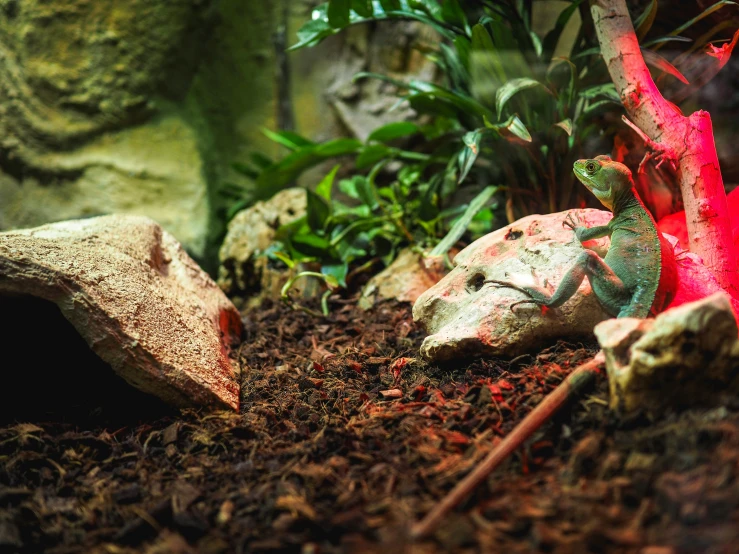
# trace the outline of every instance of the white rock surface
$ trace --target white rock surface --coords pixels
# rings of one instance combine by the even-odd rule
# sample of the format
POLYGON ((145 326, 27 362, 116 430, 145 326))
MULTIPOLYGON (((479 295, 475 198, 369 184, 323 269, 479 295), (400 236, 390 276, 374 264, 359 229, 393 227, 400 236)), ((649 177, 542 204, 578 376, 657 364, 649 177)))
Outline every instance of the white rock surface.
MULTIPOLYGON (((241 332, 240 315, 226 296, 184 251, 177 241, 152 220, 137 216, 113 215, 90 219, 62 222, 31 229, 0 233, 0 294, 32 295, 54 302, 96 353, 130 384, 175 406, 223 406, 238 410, 239 388, 236 376, 238 366, 229 356, 229 347, 238 342, 241 332)), ((115 391, 94 391, 99 395, 115 394, 115 391)))
MULTIPOLYGON (((520 292, 483 283, 485 279, 532 281, 532 269, 542 285, 546 281, 556 286, 582 250, 572 231, 562 226, 567 212, 547 215, 532 215, 478 239, 454 258, 455 268, 437 284, 419 298, 413 308, 414 320, 422 324, 430 334, 423 342, 420 353, 427 359, 440 361, 468 355, 493 355, 514 356, 529 351, 536 346, 561 338, 573 339, 591 336, 593 327, 608 316, 593 295, 589 283, 585 280, 576 295, 560 308, 543 312, 538 306, 527 304, 510 309, 512 303, 525 297, 520 292)), ((605 225, 612 217, 611 213, 600 210, 573 210, 585 226, 605 225)), ((604 255, 610 240, 603 238, 588 242, 589 247, 604 255)))
POLYGON ((643 320, 630 318, 614 319, 602 322, 595 327, 595 333, 606 357, 612 408, 627 412, 639 409, 656 416, 667 409, 679 409, 698 404, 709 404, 716 401, 719 394, 739 392, 739 343, 737 323, 729 296, 724 292, 717 292, 711 296, 667 310, 653 319, 643 320))
MULTIPOLYGON (((526 297, 520 292, 483 283, 486 279, 533 283, 532 270, 541 285, 547 283, 553 291, 582 250, 572 231, 562 226, 568 211, 553 214, 529 216, 479 239, 460 252, 454 260, 456 267, 436 285, 419 297, 413 309, 414 319, 423 325, 429 334, 421 348, 421 353, 426 359, 439 361, 471 355, 516 356, 558 339, 575 340, 592 337, 594 325, 609 317, 592 293, 589 281, 585 279, 576 294, 559 308, 546 310, 532 304, 521 304, 510 310, 511 304, 526 297)), ((665 235, 674 248, 678 267, 679 287, 671 307, 701 299, 721 290, 716 280, 696 256, 682 250, 673 236, 665 235)), ((613 216, 607 210, 571 210, 588 227, 606 224, 613 216)), ((586 243, 587 247, 604 256, 610 243, 607 237, 586 243)))

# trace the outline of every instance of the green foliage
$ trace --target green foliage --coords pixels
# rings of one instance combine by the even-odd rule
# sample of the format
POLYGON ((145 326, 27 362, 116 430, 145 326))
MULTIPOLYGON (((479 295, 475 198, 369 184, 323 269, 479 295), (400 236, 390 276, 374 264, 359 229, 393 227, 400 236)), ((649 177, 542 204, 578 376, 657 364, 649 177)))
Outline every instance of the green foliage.
POLYGON ((330 159, 349 157, 355 162, 351 176, 337 181, 337 165, 313 192, 307 191, 307 216, 278 230, 278 241, 268 254, 287 263, 316 262, 343 287, 351 268, 377 260, 389 264, 399 247, 407 244, 432 245, 449 232, 439 248, 445 252, 470 227, 480 234, 506 222, 493 217, 488 204, 499 205, 504 193, 508 217, 556 210, 583 203, 581 188, 576 186, 571 170, 572 162, 580 156, 582 140, 600 131, 594 120, 608 109, 621 109, 619 98, 592 43, 581 32, 569 57, 553 57, 563 30, 583 0, 575 0, 560 15, 553 30, 541 38, 531 31, 526 3, 514 0, 500 2, 331 0, 314 9, 312 19, 301 28, 295 48, 312 46, 351 25, 378 20, 403 19, 419 21, 433 28, 442 39, 437 50, 427 54, 439 67, 442 78, 435 82, 416 80, 401 81, 382 74, 360 73, 354 79, 381 79, 396 85, 400 101, 408 102, 425 123, 398 121, 374 130, 365 142, 344 138, 318 144, 294 133, 265 131, 270 138, 290 151, 283 159, 272 162, 261 156, 233 167, 256 183, 249 201, 264 199, 294 182, 304 171, 330 159), (476 198, 469 204, 454 205, 457 197, 476 198), (336 199, 336 187, 349 201, 336 199))

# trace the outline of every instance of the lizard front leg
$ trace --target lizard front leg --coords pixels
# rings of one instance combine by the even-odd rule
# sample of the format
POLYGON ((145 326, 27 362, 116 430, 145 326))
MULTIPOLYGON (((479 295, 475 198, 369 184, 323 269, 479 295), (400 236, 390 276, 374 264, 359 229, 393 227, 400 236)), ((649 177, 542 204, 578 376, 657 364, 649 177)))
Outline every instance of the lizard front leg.
POLYGON ((514 283, 491 279, 484 281, 503 287, 512 288, 528 296, 528 299, 519 301, 511 305, 511 309, 520 303, 531 303, 552 308, 559 307, 575 294, 585 277, 588 278, 594 293, 607 312, 616 317, 629 302, 631 298, 628 291, 621 280, 605 262, 595 252, 586 249, 580 254, 575 263, 566 273, 554 293, 537 286, 520 286, 514 283))
POLYGON ((589 240, 600 238, 606 236, 610 236, 612 231, 609 225, 592 227, 589 228, 581 225, 581 221, 577 215, 573 215, 573 212, 569 212, 562 225, 569 228, 574 232, 577 239, 581 244, 589 240))

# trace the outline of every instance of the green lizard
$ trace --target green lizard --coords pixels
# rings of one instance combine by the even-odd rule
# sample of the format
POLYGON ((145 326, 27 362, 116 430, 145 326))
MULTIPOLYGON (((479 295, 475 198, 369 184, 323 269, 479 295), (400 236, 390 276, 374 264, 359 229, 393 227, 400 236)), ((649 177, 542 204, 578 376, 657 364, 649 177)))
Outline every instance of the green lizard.
POLYGON ((608 313, 616 317, 629 317, 646 318, 664 310, 673 298, 677 287, 677 272, 673 249, 658 230, 655 221, 640 199, 635 189, 630 170, 625 165, 613 161, 607 156, 599 156, 594 159, 580 160, 574 163, 574 174, 598 199, 603 205, 614 213, 608 225, 588 228, 578 225, 579 221, 570 214, 562 224, 572 229, 580 243, 605 236, 611 236, 610 248, 603 260, 593 250, 584 249, 573 266, 565 275, 553 294, 539 286, 522 286, 509 282, 489 279, 485 282, 517 290, 527 295, 527 299, 514 303, 511 308, 520 303, 531 303, 552 308, 559 307, 575 294, 584 278, 588 278, 595 296, 608 313))

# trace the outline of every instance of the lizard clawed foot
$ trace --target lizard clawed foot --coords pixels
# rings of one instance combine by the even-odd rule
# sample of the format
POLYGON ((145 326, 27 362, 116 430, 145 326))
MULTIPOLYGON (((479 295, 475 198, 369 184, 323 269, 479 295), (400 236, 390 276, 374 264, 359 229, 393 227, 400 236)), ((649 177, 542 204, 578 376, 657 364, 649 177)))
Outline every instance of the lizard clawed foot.
POLYGON ((562 226, 570 229, 574 232, 577 227, 583 226, 579 216, 575 214, 574 215, 572 211, 567 214, 566 219, 562 222, 562 226))

